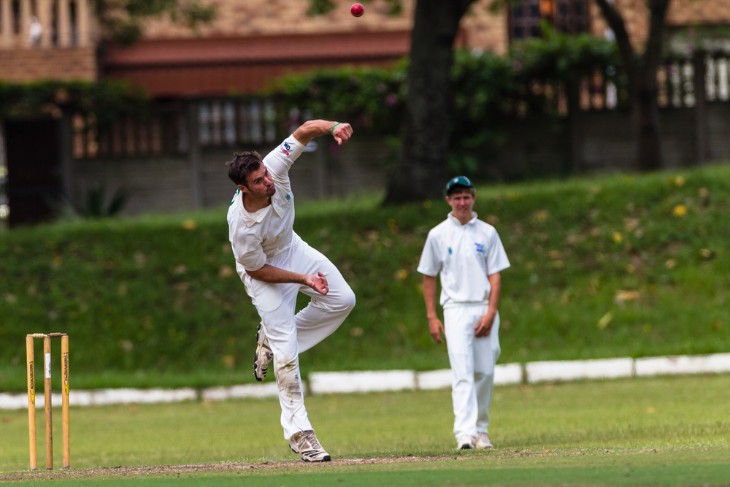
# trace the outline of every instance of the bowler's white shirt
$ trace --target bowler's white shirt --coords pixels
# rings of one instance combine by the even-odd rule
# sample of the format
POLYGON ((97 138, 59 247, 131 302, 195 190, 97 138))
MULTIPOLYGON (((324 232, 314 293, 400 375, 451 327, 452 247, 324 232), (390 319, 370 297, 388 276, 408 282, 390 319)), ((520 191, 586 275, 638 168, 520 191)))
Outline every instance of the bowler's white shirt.
POLYGON ((477 214, 473 212, 471 220, 463 225, 450 213, 447 219, 432 229, 428 235, 417 270, 422 274, 433 277, 440 275, 441 288, 440 303, 443 307, 460 304, 487 304, 491 288, 487 276, 501 271, 511 266, 496 229, 487 223, 477 219, 477 214))
POLYGON ((288 172, 294 162, 303 152, 304 146, 293 137, 289 137, 262 159, 272 177, 276 190, 271 199, 271 205, 252 213, 245 210, 243 203, 243 195, 240 190, 235 193, 227 214, 229 229, 229 236, 239 276, 243 276, 246 271, 257 271, 275 257, 289 249, 294 236, 293 225, 295 215, 293 195, 288 172))

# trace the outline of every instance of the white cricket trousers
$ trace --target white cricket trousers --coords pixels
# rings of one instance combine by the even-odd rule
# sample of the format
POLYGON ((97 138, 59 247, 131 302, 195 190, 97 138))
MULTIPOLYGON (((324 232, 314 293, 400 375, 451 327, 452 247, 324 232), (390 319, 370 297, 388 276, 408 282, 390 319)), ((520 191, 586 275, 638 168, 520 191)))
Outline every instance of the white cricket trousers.
POLYGON ((452 373, 452 397, 454 416, 454 434, 457 439, 462 436, 474 436, 479 432, 488 432, 489 412, 493 391, 495 366, 500 353, 500 347, 498 334, 500 321, 498 312, 495 317, 493 326, 489 336, 477 338, 473 332, 478 321, 487 311, 487 305, 462 305, 444 308, 444 324, 447 347, 452 373))
POLYGON ((289 252, 284 252, 267 263, 271 265, 302 274, 315 274, 320 271, 325 275, 329 289, 328 294, 323 296, 307 286, 296 284, 271 284, 253 279, 246 274, 244 280, 246 290, 260 316, 274 356, 274 369, 279 392, 279 398, 282 412, 281 419, 285 440, 298 432, 313 429, 305 409, 303 389, 299 366, 299 354, 313 347, 334 332, 342 323, 354 307, 356 299, 352 290, 334 264, 322 254, 295 235, 289 252), (311 298, 307 306, 295 314, 296 301, 299 291, 311 298))

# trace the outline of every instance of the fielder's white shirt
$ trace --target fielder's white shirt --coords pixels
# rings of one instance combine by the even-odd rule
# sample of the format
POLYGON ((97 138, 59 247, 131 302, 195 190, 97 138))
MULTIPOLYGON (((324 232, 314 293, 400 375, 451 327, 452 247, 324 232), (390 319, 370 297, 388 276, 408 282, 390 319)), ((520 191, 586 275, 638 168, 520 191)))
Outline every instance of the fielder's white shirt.
POLYGON ((294 237, 293 224, 295 215, 293 195, 288 172, 292 165, 304 150, 304 146, 291 135, 285 141, 263 158, 263 162, 271 175, 276 189, 269 206, 252 213, 245 210, 243 203, 243 195, 240 190, 235 193, 227 214, 229 229, 229 236, 239 276, 243 276, 246 271, 257 271, 279 254, 288 250, 294 237))
POLYGON ((463 225, 450 213, 447 219, 432 229, 428 235, 417 270, 421 273, 433 277, 440 275, 441 290, 440 303, 445 309, 452 305, 471 304, 487 304, 491 289, 487 276, 501 271, 511 266, 496 229, 487 223, 477 219, 477 213, 472 213, 472 219, 463 225))

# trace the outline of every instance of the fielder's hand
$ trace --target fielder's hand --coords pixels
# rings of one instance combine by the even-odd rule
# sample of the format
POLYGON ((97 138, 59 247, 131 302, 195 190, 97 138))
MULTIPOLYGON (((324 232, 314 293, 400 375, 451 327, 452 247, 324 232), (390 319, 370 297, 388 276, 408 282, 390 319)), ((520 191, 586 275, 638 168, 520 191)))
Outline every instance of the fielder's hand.
POLYGON ((442 337, 445 333, 444 327, 442 322, 437 318, 430 318, 429 321, 429 330, 431 335, 435 342, 439 344, 443 342, 442 337))
POLYGON ((492 312, 488 312, 488 313, 482 316, 479 321, 475 327, 475 337, 485 337, 490 335, 493 326, 496 313, 492 312))

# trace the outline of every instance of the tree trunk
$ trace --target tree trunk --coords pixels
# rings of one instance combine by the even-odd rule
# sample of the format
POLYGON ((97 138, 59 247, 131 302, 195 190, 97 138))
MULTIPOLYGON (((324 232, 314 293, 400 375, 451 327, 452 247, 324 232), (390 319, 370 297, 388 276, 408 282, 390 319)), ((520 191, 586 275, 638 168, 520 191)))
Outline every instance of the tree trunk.
POLYGON ((573 174, 579 167, 581 158, 582 140, 584 139, 583 128, 581 122, 580 93, 580 87, 579 83, 572 79, 567 79, 565 85, 567 104, 568 149, 561 172, 564 177, 573 174))
POLYGON ((452 97, 451 74, 454 56, 453 51, 460 20, 474 0, 417 0, 411 42, 408 81, 407 105, 402 130, 401 150, 397 161, 387 179, 385 204, 394 204, 421 200, 439 196, 448 177, 446 167, 452 108, 452 97))
POLYGON ((647 87, 640 87, 632 108, 637 139, 637 147, 638 169, 642 171, 653 171, 662 169, 663 165, 663 157, 661 147, 661 138, 659 132, 659 116, 657 103, 656 99, 657 95, 656 89, 647 89, 647 87))
POLYGON ((637 168, 646 172, 663 168, 663 160, 659 130, 659 116, 657 98, 657 81, 656 77, 662 50, 666 14, 671 0, 646 0, 649 14, 648 36, 644 51, 641 55, 637 54, 631 45, 624 19, 612 3, 607 0, 595 0, 608 25, 613 31, 628 78, 636 138, 637 156, 637 168))
POLYGON ((649 11, 649 33, 641 62, 636 98, 635 114, 638 139, 637 155, 639 169, 643 171, 654 171, 663 168, 663 157, 661 147, 661 138, 659 132, 659 124, 657 72, 662 53, 666 14, 671 0, 647 0, 649 11))

